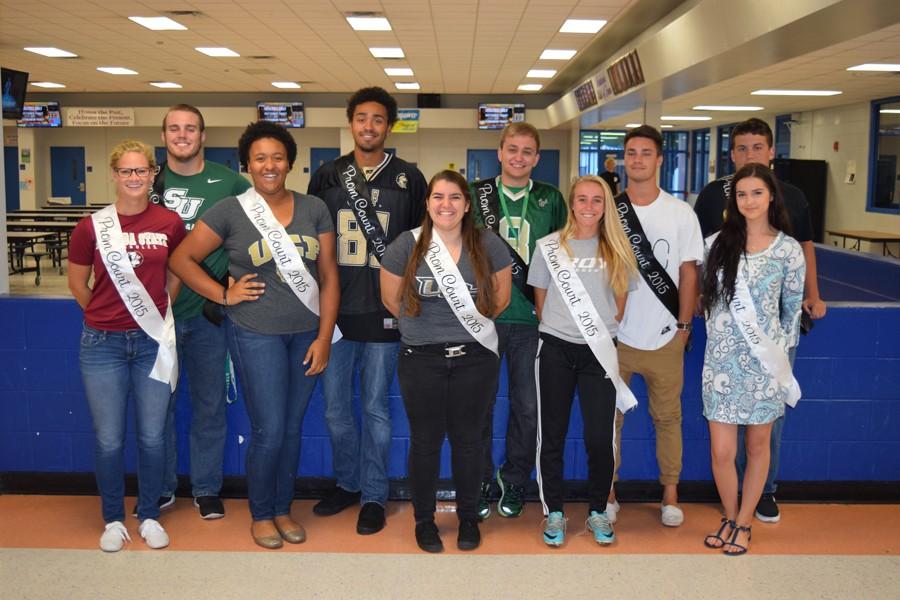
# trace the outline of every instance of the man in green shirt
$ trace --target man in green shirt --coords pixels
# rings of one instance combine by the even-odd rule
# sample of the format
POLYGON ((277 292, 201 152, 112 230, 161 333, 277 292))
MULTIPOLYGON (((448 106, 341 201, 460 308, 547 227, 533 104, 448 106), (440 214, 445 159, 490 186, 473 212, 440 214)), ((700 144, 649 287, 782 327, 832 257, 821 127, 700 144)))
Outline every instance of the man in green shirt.
MULTIPOLYGON (((530 479, 535 462, 537 415, 537 394, 535 385, 534 366, 538 343, 538 325, 533 300, 533 292, 527 284, 527 268, 534 253, 537 240, 561 228, 566 222, 567 210, 565 201, 557 188, 549 184, 531 180, 531 173, 539 161, 540 137, 537 129, 528 123, 520 122, 508 125, 501 134, 497 158, 501 164, 501 176, 475 182, 471 186, 476 218, 481 225, 497 232, 508 245, 513 262, 513 288, 510 306, 496 319, 500 357, 506 356, 508 381, 509 415, 506 439, 506 461, 496 472, 501 494, 497 509, 502 517, 518 517, 524 509, 524 488, 530 479)), ((484 456, 484 472, 479 517, 485 520, 490 514, 491 484, 494 465, 492 460, 493 410, 491 405, 483 430, 484 456)))
MULTIPOLYGON (((173 308, 176 326, 177 350, 183 373, 187 372, 191 405, 190 432, 190 473, 194 503, 203 519, 216 519, 224 516, 224 506, 219 497, 222 484, 224 449, 227 428, 226 417, 226 366, 227 354, 225 329, 212 321, 221 321, 222 316, 218 305, 209 305, 204 312, 205 299, 183 285, 173 308)), ((161 137, 167 149, 167 161, 162 165, 153 189, 159 196, 158 200, 181 217, 187 230, 191 230, 203 213, 221 199, 242 193, 251 187, 249 181, 224 165, 204 160, 205 124, 201 112, 193 106, 180 104, 169 109, 163 121, 161 137)), ((159 502, 161 509, 172 505, 177 485, 177 441, 175 421, 176 403, 173 397, 166 426, 166 458, 163 491, 159 502)), ((218 279, 226 275, 229 260, 221 248, 211 254, 204 262, 205 269, 218 279)))

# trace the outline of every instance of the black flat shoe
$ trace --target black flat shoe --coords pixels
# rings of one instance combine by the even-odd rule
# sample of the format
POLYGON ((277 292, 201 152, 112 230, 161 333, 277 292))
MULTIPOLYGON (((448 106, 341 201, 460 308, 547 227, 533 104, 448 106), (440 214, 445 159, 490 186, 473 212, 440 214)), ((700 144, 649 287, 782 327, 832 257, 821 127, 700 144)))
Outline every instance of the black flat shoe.
POLYGON ((383 529, 386 523, 384 507, 375 502, 367 502, 362 507, 359 514, 357 525, 357 533, 361 535, 369 535, 377 533, 383 529))
POLYGON ((481 540, 480 532, 478 524, 476 520, 467 520, 460 520, 457 543, 457 547, 461 550, 473 550, 479 547, 481 540))
POLYGON ((337 486, 313 507, 314 514, 321 516, 329 516, 337 514, 347 508, 356 504, 360 501, 361 496, 361 492, 351 492, 337 486))
POLYGON ((439 531, 434 521, 425 521, 416 524, 415 531, 416 540, 419 547, 423 550, 430 553, 439 553, 443 551, 443 544, 439 535, 439 531))

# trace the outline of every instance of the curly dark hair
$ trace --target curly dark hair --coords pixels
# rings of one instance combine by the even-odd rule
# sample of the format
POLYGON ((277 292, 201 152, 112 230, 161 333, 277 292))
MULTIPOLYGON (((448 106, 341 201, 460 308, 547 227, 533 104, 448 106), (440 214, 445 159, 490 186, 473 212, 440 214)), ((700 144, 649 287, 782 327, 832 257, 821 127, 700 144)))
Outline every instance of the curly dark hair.
POLYGON ((348 100, 346 112, 348 121, 352 121, 355 110, 358 105, 368 102, 375 102, 385 107, 387 113, 388 125, 391 126, 396 122, 398 110, 397 103, 393 96, 384 89, 380 87, 375 86, 360 89, 355 92, 348 100))
POLYGON ((768 220, 771 227, 787 234, 791 233, 790 221, 784 205, 780 188, 773 172, 765 165, 757 163, 749 163, 734 174, 726 206, 725 218, 720 231, 713 243, 706 261, 701 287, 702 298, 701 307, 705 314, 709 315, 713 307, 720 301, 728 304, 733 300, 738 267, 741 256, 746 253, 747 233, 745 217, 738 211, 737 200, 737 183, 743 179, 752 177, 761 179, 773 197, 768 209, 768 220), (722 275, 721 283, 718 279, 720 270, 722 275))
POLYGON ((248 169, 250 150, 251 145, 259 139, 270 138, 282 143, 287 151, 289 168, 292 168, 298 153, 297 144, 290 132, 279 124, 261 120, 248 125, 240 137, 238 144, 239 159, 243 169, 248 169))

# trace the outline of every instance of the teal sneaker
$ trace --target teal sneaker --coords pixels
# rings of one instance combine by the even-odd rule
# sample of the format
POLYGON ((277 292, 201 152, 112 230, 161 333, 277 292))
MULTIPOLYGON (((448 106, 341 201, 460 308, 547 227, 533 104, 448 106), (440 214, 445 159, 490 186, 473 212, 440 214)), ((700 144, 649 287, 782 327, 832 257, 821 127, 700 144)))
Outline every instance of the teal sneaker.
POLYGON ((497 511, 500 516, 509 518, 520 516, 524 509, 524 489, 502 479, 502 466, 497 473, 497 481, 501 491, 501 496, 497 506, 497 511))
POLYGON ((491 514, 491 481, 486 481, 481 483, 481 488, 477 512, 477 516, 480 521, 486 520, 491 514))
POLYGON ((549 513, 543 533, 543 541, 549 546, 558 547, 563 545, 565 539, 566 525, 566 519, 561 511, 555 511, 549 513))
POLYGON ((598 544, 605 545, 612 544, 615 540, 615 536, 613 528, 606 512, 599 513, 596 511, 591 511, 587 520, 587 526, 593 533, 594 539, 598 544))

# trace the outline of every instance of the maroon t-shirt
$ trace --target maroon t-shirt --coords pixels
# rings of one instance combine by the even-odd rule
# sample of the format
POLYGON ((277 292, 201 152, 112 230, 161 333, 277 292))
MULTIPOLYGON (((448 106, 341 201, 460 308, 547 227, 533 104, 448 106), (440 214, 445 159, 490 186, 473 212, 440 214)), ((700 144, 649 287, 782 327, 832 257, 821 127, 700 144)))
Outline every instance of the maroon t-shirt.
MULTIPOLYGON (((182 220, 176 213, 158 205, 150 204, 146 210, 136 215, 118 215, 122 232, 128 236, 126 247, 133 268, 138 278, 147 290, 163 317, 167 308, 166 279, 168 258, 186 234, 182 220)), ((94 281, 91 298, 84 312, 86 324, 92 328, 111 331, 122 331, 139 328, 123 302, 114 284, 110 279, 99 253, 92 220, 89 216, 82 219, 73 231, 69 248, 69 261, 79 265, 93 267, 94 281)))

